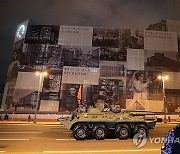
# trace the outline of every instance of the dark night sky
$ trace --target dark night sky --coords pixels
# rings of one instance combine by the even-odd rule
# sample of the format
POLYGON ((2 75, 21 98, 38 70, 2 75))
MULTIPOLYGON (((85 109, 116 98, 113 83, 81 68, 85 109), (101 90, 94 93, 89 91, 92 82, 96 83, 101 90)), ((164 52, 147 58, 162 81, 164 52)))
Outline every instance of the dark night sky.
POLYGON ((44 24, 67 25, 91 26, 93 27, 115 27, 128 28, 143 29, 147 28, 149 24, 155 23, 167 18, 180 21, 180 0, 0 0, 0 71, 0 92, 2 92, 3 83, 5 82, 7 70, 9 62, 12 52, 13 43, 17 25, 27 19, 31 19, 35 24, 44 24))

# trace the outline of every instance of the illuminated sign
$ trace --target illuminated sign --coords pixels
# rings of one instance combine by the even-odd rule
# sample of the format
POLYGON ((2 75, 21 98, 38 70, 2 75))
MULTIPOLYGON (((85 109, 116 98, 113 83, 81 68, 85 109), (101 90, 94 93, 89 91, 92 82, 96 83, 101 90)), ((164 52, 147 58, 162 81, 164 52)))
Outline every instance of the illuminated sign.
POLYGON ((15 40, 14 42, 16 42, 25 38, 27 28, 29 21, 30 20, 26 20, 26 21, 22 23, 19 25, 18 25, 16 33, 15 40))

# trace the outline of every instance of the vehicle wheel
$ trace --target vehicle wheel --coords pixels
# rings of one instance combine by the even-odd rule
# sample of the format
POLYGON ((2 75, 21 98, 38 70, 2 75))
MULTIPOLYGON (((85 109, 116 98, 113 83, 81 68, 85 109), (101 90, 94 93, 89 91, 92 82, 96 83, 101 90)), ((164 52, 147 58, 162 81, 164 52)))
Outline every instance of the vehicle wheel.
POLYGON ((93 137, 98 140, 104 140, 106 137, 108 133, 108 130, 106 126, 102 124, 98 124, 100 125, 95 125, 95 127, 93 129, 92 134, 93 132, 93 137))
POLYGON ((144 124, 137 124, 134 128, 134 134, 136 134, 140 133, 141 134, 145 134, 145 136, 148 136, 149 131, 148 127, 144 124))
POLYGON ((129 126, 125 124, 118 124, 115 129, 115 134, 117 138, 118 136, 118 138, 123 140, 128 138, 128 136, 129 138, 131 134, 131 130, 129 126))
POLYGON ((75 125, 75 127, 73 129, 73 135, 76 140, 83 140, 87 139, 89 135, 89 131, 87 126, 83 124, 79 124, 75 125))

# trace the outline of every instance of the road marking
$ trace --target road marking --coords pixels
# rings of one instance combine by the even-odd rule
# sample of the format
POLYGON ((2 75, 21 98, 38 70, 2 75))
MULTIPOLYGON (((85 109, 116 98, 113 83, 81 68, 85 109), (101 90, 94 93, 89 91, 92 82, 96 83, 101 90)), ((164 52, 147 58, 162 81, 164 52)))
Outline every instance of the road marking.
POLYGON ((0 134, 12 134, 10 133, 15 134, 17 133, 20 134, 29 133, 27 134, 32 133, 43 133, 41 132, 0 132, 0 134))
POLYGON ((58 141, 62 141, 73 140, 77 140, 75 139, 55 139, 58 141))
POLYGON ((27 141, 31 139, 29 139, 0 139, 0 141, 27 141))
POLYGON ((5 153, 7 151, 0 151, 0 153, 5 153))
POLYGON ((157 123, 155 124, 159 126, 162 125, 166 126, 171 125, 177 125, 179 123, 165 123, 167 124, 161 123, 157 123))
POLYGON ((79 150, 75 151, 43 151, 43 153, 105 153, 103 152, 109 153, 113 153, 128 152, 145 152, 149 151, 147 152, 152 151, 160 151, 160 149, 138 149, 136 150, 90 150, 86 151, 88 150, 84 150, 78 151, 79 150))
MULTIPOLYGON (((115 141, 113 140, 117 141, 126 142, 126 140, 112 139, 106 139, 101 141, 110 141, 108 140, 113 141, 111 140, 115 141)), ((73 141, 77 139, 54 139, 57 141, 69 141, 67 140, 71 141, 72 140, 73 141)), ((86 140, 89 141, 94 141, 96 139, 91 139, 93 140, 86 140)))
POLYGON ((63 134, 72 134, 72 132, 63 132, 63 134))
POLYGON ((20 125, 30 125, 28 126, 33 125, 33 126, 36 125, 47 125, 56 126, 54 125, 59 126, 65 127, 63 126, 65 125, 57 124, 43 123, 1 123, 0 121, 0 124, 9 125, 17 125, 15 124, 20 125))

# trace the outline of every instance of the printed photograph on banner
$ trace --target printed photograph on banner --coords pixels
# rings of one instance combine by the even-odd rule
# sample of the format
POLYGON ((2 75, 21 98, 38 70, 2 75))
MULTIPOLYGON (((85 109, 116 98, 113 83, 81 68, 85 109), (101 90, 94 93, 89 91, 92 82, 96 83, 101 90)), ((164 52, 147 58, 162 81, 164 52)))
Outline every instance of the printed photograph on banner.
POLYGON ((71 112, 77 109, 80 103, 82 95, 82 85, 78 84, 62 84, 61 89, 61 98, 60 111, 69 111, 71 112))
POLYGON ((115 48, 119 48, 123 50, 128 48, 137 49, 143 49, 144 47, 144 31, 138 30, 128 29, 114 28, 116 29, 100 28, 94 28, 93 31, 93 46, 104 47, 115 48))
POLYGON ((61 76, 54 74, 56 75, 51 75, 53 74, 49 75, 49 77, 44 80, 43 89, 42 93, 41 94, 41 102, 39 106, 39 111, 57 112, 59 111, 60 94, 60 90, 61 76))
POLYGON ((13 100, 13 105, 12 103, 14 111, 25 111, 23 112, 31 111, 35 111, 36 105, 38 102, 38 97, 39 99, 38 92, 34 90, 24 89, 17 89, 16 88, 15 93, 13 100))
POLYGON ((22 58, 20 62, 20 70, 23 71, 32 71, 36 70, 47 69, 52 72, 57 73, 63 72, 62 71, 62 69, 63 65, 61 55, 62 57, 62 51, 59 45, 55 45, 37 44, 25 44, 25 50, 22 55, 22 58))
POLYGON ((118 77, 116 78, 125 76, 125 66, 124 65, 116 66, 117 65, 112 66, 108 65, 110 66, 106 65, 100 65, 100 77, 118 77))
POLYGON ((62 61, 64 66, 70 66, 87 67, 94 67, 98 68, 99 66, 99 48, 93 47, 80 47, 66 46, 62 46, 62 61))
POLYGON ((168 112, 180 112, 180 89, 166 89, 166 94, 167 108, 168 112))
POLYGON ((154 112, 163 112, 163 100, 153 100, 137 99, 139 100, 135 99, 126 99, 126 109, 129 110, 144 110, 154 112))
POLYGON ((25 43, 32 44, 30 43, 37 44, 53 44, 58 43, 59 31, 60 26, 48 25, 29 25, 27 29, 26 37, 25 39, 25 43))
POLYGON ((98 88, 98 99, 103 100, 105 102, 106 106, 115 105, 120 105, 122 109, 123 107, 124 109, 124 105, 125 101, 123 91, 124 93, 124 80, 122 79, 106 79, 100 78, 98 88))
POLYGON ((93 106, 96 102, 98 98, 98 86, 94 85, 90 85, 74 84, 62 84, 61 91, 61 99, 60 111, 69 111, 71 112, 75 110, 79 107, 82 109, 80 110, 86 111, 89 106, 93 106))
POLYGON ((1 108, 7 111, 12 111, 13 107, 14 107, 14 103, 13 99, 15 91, 16 81, 16 79, 6 82, 4 89, 4 92, 2 101, 1 108))
POLYGON ((62 74, 51 74, 53 73, 49 74, 48 75, 45 79, 44 77, 43 89, 43 92, 59 92, 60 90, 61 80, 62 74))
POLYGON ((92 45, 98 47, 107 47, 118 48, 119 36, 119 30, 118 28, 114 29, 102 28, 93 28, 93 36, 92 45))
POLYGON ((146 50, 144 52, 144 56, 145 66, 147 70, 154 70, 154 71, 158 70, 172 72, 178 72, 180 69, 180 65, 179 61, 178 54, 177 52, 165 51, 146 50))
POLYGON ((127 50, 125 48, 119 49, 121 48, 115 48, 104 47, 100 48, 100 60, 113 61, 117 61, 126 62, 127 58, 127 50))
POLYGON ((128 99, 145 100, 161 100, 163 99, 162 88, 162 83, 159 79, 158 81, 158 75, 161 75, 161 72, 149 71, 141 71, 127 70, 126 89, 126 98, 128 99))
POLYGON ((20 66, 20 62, 22 58, 23 50, 23 40, 19 40, 14 43, 12 55, 10 62, 9 68, 8 69, 6 83, 4 88, 4 92, 3 96, 2 103, 1 107, 6 110, 11 110, 13 106, 13 98, 15 90, 16 80, 17 80, 18 72, 20 66))
POLYGON ((40 86, 40 91, 39 91, 41 94, 42 90, 43 82, 44 78, 43 78, 41 83, 39 83, 39 76, 36 76, 35 72, 19 72, 18 75, 15 88, 15 92, 13 98, 13 102, 12 102, 15 109, 15 111, 29 111, 34 110, 36 105, 38 101, 38 96, 37 94, 40 86))
POLYGON ((98 85, 90 85, 84 84, 82 90, 82 103, 81 103, 84 107, 88 108, 86 107, 92 106, 97 102, 98 96, 98 85))
POLYGON ((131 48, 134 49, 144 49, 144 31, 142 30, 135 29, 131 29, 131 48))
POLYGON ((59 98, 60 92, 42 92, 41 95, 41 100, 45 100, 49 101, 47 100, 52 101, 59 101, 60 97, 59 98))
POLYGON ((93 28, 91 27, 72 26, 60 26, 59 38, 58 43, 59 45, 76 46, 87 46, 91 47, 92 46, 92 42, 93 28))
POLYGON ((126 48, 125 49, 133 47, 132 46, 131 29, 124 29, 120 28, 122 29, 119 28, 119 37, 118 48, 122 49, 126 48))
POLYGON ((145 100, 143 99, 137 99, 139 100, 135 99, 126 99, 126 109, 129 110, 146 110, 145 105, 145 100))
POLYGON ((165 88, 168 89, 180 89, 180 81, 179 83, 180 76, 180 72, 163 72, 163 75, 168 77, 165 83, 165 88))
POLYGON ((58 99, 56 100, 57 95, 56 97, 55 94, 51 94, 48 99, 50 98, 52 100, 41 100, 40 106, 39 107, 39 111, 50 112, 51 113, 60 111, 59 110, 59 100, 58 99))
POLYGON ((9 81, 13 79, 16 79, 17 77, 20 64, 20 62, 23 57, 22 58, 23 50, 23 40, 19 40, 18 42, 14 43, 13 50, 13 51, 10 64, 8 70, 7 77, 7 81, 9 81))
POLYGON ((119 37, 118 48, 122 49, 126 48, 124 49, 130 49, 128 48, 135 49, 143 49, 144 47, 144 32, 140 30, 130 29, 125 29, 121 28, 120 30, 119 28, 119 37))
POLYGON ((47 74, 49 75, 45 78, 44 79, 42 92, 42 96, 41 99, 43 100, 58 101, 59 101, 60 92, 61 80, 62 74, 54 74, 50 73, 52 74, 47 74))

